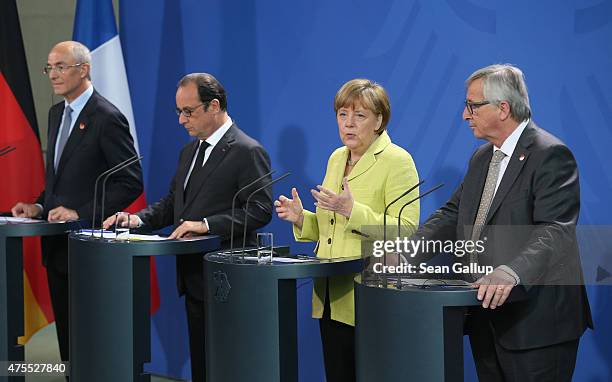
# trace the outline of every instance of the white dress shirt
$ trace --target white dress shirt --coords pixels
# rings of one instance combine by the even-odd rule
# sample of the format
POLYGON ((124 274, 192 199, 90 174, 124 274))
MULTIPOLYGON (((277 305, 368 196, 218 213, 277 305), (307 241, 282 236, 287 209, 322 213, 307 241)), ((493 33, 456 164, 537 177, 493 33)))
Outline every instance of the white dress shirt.
MULTIPOLYGON (((210 156, 213 149, 229 129, 232 126, 233 122, 229 116, 228 117, 227 121, 210 136, 205 140, 209 145, 206 149, 202 166, 204 166, 210 156)), ((200 143, 193 158, 188 172, 184 182, 183 187, 185 189, 187 185, 189 179, 192 172, 201 147, 202 140, 200 140, 200 143)))
MULTIPOLYGON (((506 155, 500 164, 500 171, 497 179, 495 191, 493 197, 494 197, 501 182, 519 139, 528 123, 529 123, 529 119, 522 122, 502 144, 501 148, 494 146, 493 151, 500 150, 506 155)), ((516 272, 507 265, 501 265, 497 268, 512 276, 515 280, 517 286, 520 282, 520 278, 516 272)))

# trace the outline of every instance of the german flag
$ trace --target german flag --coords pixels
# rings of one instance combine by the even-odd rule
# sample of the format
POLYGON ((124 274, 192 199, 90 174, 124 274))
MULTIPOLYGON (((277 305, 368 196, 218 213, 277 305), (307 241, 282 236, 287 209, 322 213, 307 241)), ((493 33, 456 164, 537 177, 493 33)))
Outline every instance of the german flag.
MULTIPOLYGON (((44 168, 40 141, 27 65, 17 9, 15 0, 1 0, 0 5, 0 156, 0 173, 3 179, 0 194, 0 211, 9 211, 16 202, 21 201, 33 203, 44 188, 44 168)), ((49 293, 46 273, 41 261, 40 238, 27 238, 23 240, 25 336, 20 339, 20 343, 24 343, 38 330, 54 320, 49 293)))

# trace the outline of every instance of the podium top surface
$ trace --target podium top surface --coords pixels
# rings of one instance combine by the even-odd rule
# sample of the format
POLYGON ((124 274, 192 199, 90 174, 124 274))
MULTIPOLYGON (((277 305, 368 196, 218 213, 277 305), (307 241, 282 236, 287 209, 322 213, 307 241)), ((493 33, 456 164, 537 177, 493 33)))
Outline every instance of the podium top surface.
MULTIPOLYGON (((476 306, 483 303, 477 299, 477 288, 426 284, 425 286, 404 286, 400 289, 396 288, 395 281, 389 281, 387 289, 381 286, 363 282, 357 278, 354 280, 356 288, 376 294, 393 294, 400 298, 404 298, 417 301, 426 300, 430 302, 436 301, 441 304, 448 306, 476 306)), ((514 302, 523 300, 529 297, 523 286, 518 286, 513 288, 506 302, 514 302)))
POLYGON ((182 239, 158 241, 146 241, 142 240, 136 241, 109 239, 81 235, 76 233, 69 234, 70 246, 89 251, 93 251, 98 254, 103 253, 117 254, 118 253, 127 254, 133 256, 152 256, 171 255, 202 254, 213 251, 218 250, 220 246, 220 237, 215 235, 200 236, 187 239, 182 239))
POLYGON ((81 220, 64 222, 49 222, 41 219, 40 222, 30 223, 4 223, 0 222, 0 236, 11 237, 48 236, 66 234, 74 230, 87 226, 87 223, 81 220))
POLYGON ((266 273, 271 277, 282 279, 304 278, 315 277, 323 277, 361 272, 363 265, 363 260, 360 256, 354 257, 345 257, 328 259, 324 258, 301 256, 283 256, 284 259, 288 259, 309 260, 304 262, 286 262, 258 263, 257 260, 239 255, 230 256, 227 254, 217 252, 208 254, 204 257, 206 262, 228 270, 237 271, 260 272, 266 273))

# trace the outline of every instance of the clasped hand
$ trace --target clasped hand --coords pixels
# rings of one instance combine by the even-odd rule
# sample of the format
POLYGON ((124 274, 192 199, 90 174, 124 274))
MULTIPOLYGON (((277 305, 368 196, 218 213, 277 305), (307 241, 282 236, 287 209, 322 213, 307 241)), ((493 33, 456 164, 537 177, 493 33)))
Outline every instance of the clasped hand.
MULTIPOLYGON (((202 221, 183 221, 171 234, 168 238, 171 239, 186 238, 199 235, 203 235, 208 233, 208 226, 202 221)), ((107 229, 116 223, 121 227, 127 227, 134 228, 139 227, 141 220, 137 215, 129 214, 129 224, 127 219, 128 213, 120 213, 111 216, 106 219, 103 224, 103 228, 107 229)))

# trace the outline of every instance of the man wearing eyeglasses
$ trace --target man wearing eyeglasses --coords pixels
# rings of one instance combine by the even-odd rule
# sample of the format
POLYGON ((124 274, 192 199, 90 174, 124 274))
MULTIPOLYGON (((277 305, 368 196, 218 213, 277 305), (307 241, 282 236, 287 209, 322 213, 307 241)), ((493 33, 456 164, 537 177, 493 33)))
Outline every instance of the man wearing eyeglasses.
MULTIPOLYGON (((63 101, 51 107, 49 114, 48 137, 46 161, 45 189, 34 204, 19 202, 12 209, 12 215, 22 217, 41 217, 49 221, 92 220, 94 183, 99 174, 136 155, 133 141, 126 118, 116 107, 94 90, 90 80, 91 56, 88 48, 78 42, 66 41, 55 45, 48 56, 48 61, 43 70, 50 80, 55 94, 64 97, 63 101)), ((43 261, 46 267, 61 357, 64 362, 69 360, 68 318, 68 269, 67 258, 68 244, 66 236, 42 237, 43 261)), ((137 163, 109 177, 105 202, 109 211, 122 210, 131 204, 143 191, 141 166, 137 163)))
POLYGON ((472 274, 467 277, 476 289, 481 305, 470 309, 466 322, 466 331, 469 335, 479 381, 571 381, 580 337, 592 321, 581 268, 575 232, 580 207, 579 180, 576 162, 569 148, 557 138, 540 128, 532 121, 528 95, 523 73, 517 68, 506 64, 489 66, 476 71, 467 79, 467 94, 463 115, 475 137, 489 142, 478 148, 472 156, 465 177, 448 202, 428 219, 415 234, 416 238, 482 242, 486 251, 479 253, 473 251, 459 260, 466 265, 490 266, 494 271, 488 274, 472 274), (527 293, 527 299, 514 302, 505 302, 514 289, 527 293))
MULTIPOLYGON (((169 238, 178 238, 208 234, 221 235, 222 247, 229 248, 232 219, 232 199, 237 191, 270 172, 270 159, 264 148, 256 141, 244 133, 228 115, 226 93, 220 82, 209 73, 192 73, 180 79, 176 93, 176 110, 178 121, 195 140, 185 146, 179 156, 178 168, 170 186, 169 193, 158 202, 130 217, 129 225, 134 228, 140 226, 154 230, 169 226, 175 228, 169 238)), ((177 256, 177 272, 179 294, 185 295, 185 301, 188 323, 192 378, 194 382, 205 381, 204 284, 203 255, 177 256)), ((252 197, 246 211, 245 204, 249 193, 269 182, 269 178, 238 194, 234 218, 236 239, 242 238, 245 216, 248 220, 247 245, 256 245, 255 231, 268 223, 272 216, 272 196, 271 187, 266 187, 252 197)), ((116 222, 112 216, 104 222, 104 227, 109 227, 116 222)))

